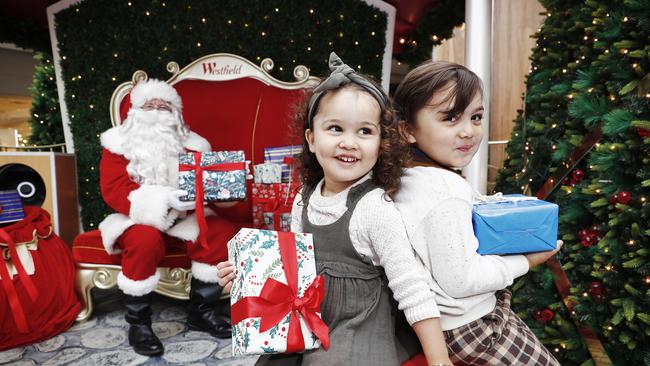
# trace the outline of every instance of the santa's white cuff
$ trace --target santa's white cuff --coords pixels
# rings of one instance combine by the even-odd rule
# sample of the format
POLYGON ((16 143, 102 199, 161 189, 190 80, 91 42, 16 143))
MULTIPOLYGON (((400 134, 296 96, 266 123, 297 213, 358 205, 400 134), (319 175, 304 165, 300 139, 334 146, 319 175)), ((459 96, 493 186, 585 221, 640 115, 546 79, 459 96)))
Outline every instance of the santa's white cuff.
POLYGON ((147 294, 153 291, 157 285, 160 279, 160 275, 156 270, 156 273, 148 278, 143 280, 134 280, 127 278, 121 270, 118 274, 117 281, 118 288, 124 293, 128 295, 135 296, 142 296, 147 294))
POLYGON ((216 265, 211 265, 204 263, 192 261, 191 270, 193 277, 203 282, 210 283, 218 283, 218 270, 216 265))
POLYGON ((101 236, 103 245, 107 253, 111 255, 121 253, 121 249, 115 248, 115 241, 131 226, 135 223, 128 217, 122 214, 115 213, 107 216, 98 226, 101 236))
MULTIPOLYGON (((196 242, 198 238, 199 234, 199 230, 198 221, 195 213, 192 213, 185 218, 178 222, 172 227, 166 231, 166 234, 187 241, 196 242)), ((204 213, 205 217, 216 215, 214 211, 204 206, 204 213)))
POLYGON ((163 231, 170 227, 176 217, 170 218, 169 212, 170 208, 168 201, 168 195, 173 189, 173 187, 156 185, 142 185, 141 187, 131 192, 128 197, 131 203, 129 216, 137 224, 141 224, 151 226, 163 231))

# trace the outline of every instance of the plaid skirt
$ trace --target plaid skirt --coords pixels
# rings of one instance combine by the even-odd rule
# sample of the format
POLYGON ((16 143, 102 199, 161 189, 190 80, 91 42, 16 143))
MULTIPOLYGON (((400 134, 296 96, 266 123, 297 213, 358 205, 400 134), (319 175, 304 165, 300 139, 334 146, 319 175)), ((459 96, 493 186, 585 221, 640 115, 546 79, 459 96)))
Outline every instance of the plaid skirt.
POLYGON ((523 321, 510 308, 512 294, 506 290, 497 292, 497 303, 494 310, 481 318, 455 329, 444 331, 445 337, 450 358, 454 365, 521 365, 532 366, 561 365, 538 339, 523 321))

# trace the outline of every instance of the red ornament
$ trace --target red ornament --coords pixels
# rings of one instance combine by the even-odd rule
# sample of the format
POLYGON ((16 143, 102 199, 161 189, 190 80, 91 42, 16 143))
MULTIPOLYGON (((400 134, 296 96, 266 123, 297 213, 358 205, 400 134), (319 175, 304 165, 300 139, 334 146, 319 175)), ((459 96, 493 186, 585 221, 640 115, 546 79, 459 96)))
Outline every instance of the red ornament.
POLYGON ((584 239, 589 233, 589 231, 585 229, 583 229, 578 232, 578 235, 580 239, 584 239))
POLYGON ((542 319, 545 323, 547 323, 554 317, 554 313, 552 310, 548 309, 544 309, 541 313, 542 319))
POLYGON ((642 137, 650 137, 650 130, 637 127, 636 130, 637 134, 642 137))
POLYGON ((598 233, 600 232, 600 228, 599 224, 594 224, 588 229, 593 232, 598 233))
POLYGON ((619 203, 623 204, 627 204, 631 201, 632 197, 630 192, 628 191, 622 191, 618 193, 618 197, 617 198, 619 203))
POLYGON ((573 171, 572 176, 574 182, 577 183, 581 182, 584 179, 585 175, 584 171, 580 169, 577 169, 573 171))
POLYGON ((563 181, 563 185, 568 186, 574 186, 575 183, 571 177, 566 177, 563 181))
POLYGON ((610 196, 609 200, 610 204, 615 205, 618 201, 618 194, 613 194, 615 195, 610 196))
POLYGON ((607 292, 602 282, 598 281, 592 281, 589 286, 588 290, 587 291, 591 296, 594 301, 598 303, 602 302, 605 298, 607 292))
POLYGON ((586 247, 590 247, 596 244, 595 236, 590 233, 583 237, 581 241, 581 246, 586 247))
POLYGON ((549 322, 554 316, 554 312, 547 308, 546 309, 540 310, 535 311, 534 315, 533 316, 535 320, 541 323, 545 324, 549 322))

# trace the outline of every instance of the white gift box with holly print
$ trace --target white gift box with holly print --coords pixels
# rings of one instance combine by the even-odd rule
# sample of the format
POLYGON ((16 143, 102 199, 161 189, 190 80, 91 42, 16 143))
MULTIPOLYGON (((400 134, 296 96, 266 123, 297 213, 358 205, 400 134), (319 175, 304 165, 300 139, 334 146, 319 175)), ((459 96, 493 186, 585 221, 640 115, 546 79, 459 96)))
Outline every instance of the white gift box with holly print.
MULTIPOLYGON (((283 268, 278 239, 278 235, 276 231, 242 228, 228 243, 229 260, 235 267, 233 284, 230 296, 232 306, 245 297, 254 297, 259 296, 268 278, 287 284, 283 268)), ((291 314, 287 314, 279 323, 268 330, 260 333, 260 318, 246 318, 232 326, 232 355, 243 355, 273 353, 284 353, 287 348, 287 338, 291 314)), ((297 254, 298 284, 298 296, 303 296, 305 291, 312 283, 316 277, 315 259, 311 234, 303 233, 294 233, 297 254)), ((301 316, 299 316, 302 333, 306 350, 319 348, 321 343, 307 325, 301 316)))

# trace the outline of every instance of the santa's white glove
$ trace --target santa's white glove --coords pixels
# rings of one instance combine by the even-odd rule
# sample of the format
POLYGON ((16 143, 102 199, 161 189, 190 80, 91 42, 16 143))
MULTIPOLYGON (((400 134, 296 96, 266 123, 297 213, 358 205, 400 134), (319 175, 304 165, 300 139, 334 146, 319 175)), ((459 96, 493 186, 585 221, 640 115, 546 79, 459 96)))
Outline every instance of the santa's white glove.
POLYGON ((169 206, 179 211, 185 211, 194 210, 196 207, 196 201, 182 201, 178 198, 188 195, 188 192, 184 190, 175 190, 168 193, 168 200, 169 206))

